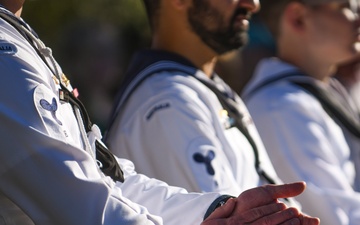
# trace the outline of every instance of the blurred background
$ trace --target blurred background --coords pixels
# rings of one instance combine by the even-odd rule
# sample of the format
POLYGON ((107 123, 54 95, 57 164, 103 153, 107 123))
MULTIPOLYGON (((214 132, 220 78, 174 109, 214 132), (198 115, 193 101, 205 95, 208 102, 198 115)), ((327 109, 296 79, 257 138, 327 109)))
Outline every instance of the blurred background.
POLYGON ((80 97, 87 109, 93 121, 99 125, 102 130, 105 128, 112 106, 117 87, 121 83, 125 69, 132 54, 136 49, 147 47, 150 42, 150 32, 141 0, 28 0, 25 4, 22 16, 33 28, 38 34, 44 43, 53 50, 53 54, 70 80, 73 86, 79 89, 80 97))

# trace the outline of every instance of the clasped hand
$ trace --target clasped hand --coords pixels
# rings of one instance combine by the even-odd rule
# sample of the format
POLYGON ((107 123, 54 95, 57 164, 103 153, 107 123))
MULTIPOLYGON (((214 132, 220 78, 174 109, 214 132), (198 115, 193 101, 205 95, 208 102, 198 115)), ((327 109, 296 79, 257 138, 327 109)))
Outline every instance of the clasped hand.
POLYGON ((300 194, 305 190, 306 186, 305 182, 296 182, 296 183, 277 185, 266 185, 250 189, 240 194, 237 198, 229 199, 224 206, 218 208, 200 225, 240 225, 244 224, 259 225, 316 225, 320 224, 320 220, 317 218, 305 215, 295 208, 286 206, 287 205, 279 201, 280 198, 287 198, 294 197, 300 194))

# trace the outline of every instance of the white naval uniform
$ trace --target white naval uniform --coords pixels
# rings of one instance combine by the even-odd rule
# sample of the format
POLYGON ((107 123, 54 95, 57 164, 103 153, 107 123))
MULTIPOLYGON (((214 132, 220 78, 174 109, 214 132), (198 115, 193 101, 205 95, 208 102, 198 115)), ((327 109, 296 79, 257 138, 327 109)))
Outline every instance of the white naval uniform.
MULTIPOLYGON (((242 96, 253 118, 275 168, 281 178, 286 182, 298 180, 303 180, 307 182, 307 190, 297 198, 303 207, 303 211, 319 217, 322 224, 331 225, 360 225, 360 209, 359 172, 355 173, 354 159, 358 167, 360 160, 359 152, 360 148, 359 141, 344 134, 341 128, 327 113, 316 98, 305 90, 288 80, 301 79, 305 81, 318 83, 318 85, 326 85, 300 73, 297 68, 278 59, 273 58, 261 61, 253 78, 246 87, 242 96), (275 80, 285 74, 294 74, 266 85, 261 85, 269 80, 275 80), (350 149, 346 139, 353 139, 349 143, 352 148, 350 149)), ((339 91, 337 96, 345 96, 346 91, 333 79, 330 84, 339 91)), ((344 97, 342 101, 348 100, 344 97)))
POLYGON ((165 181, 169 184, 184 187, 189 191, 222 192, 237 195, 245 190, 265 183, 258 175, 254 165, 255 159, 253 150, 247 139, 237 128, 232 126, 232 118, 229 118, 216 95, 198 79, 214 82, 218 89, 226 92, 235 99, 240 110, 247 120, 249 130, 258 147, 262 168, 279 183, 278 179, 246 108, 238 96, 216 75, 214 80, 210 80, 202 71, 198 70, 184 58, 169 52, 150 50, 145 50, 138 53, 133 61, 128 73, 129 77, 135 76, 137 80, 142 80, 142 76, 152 70, 151 74, 134 89, 130 88, 137 83, 132 82, 123 90, 125 94, 121 95, 115 115, 105 141, 116 155, 131 159, 137 166, 137 171, 165 181), (169 68, 155 72, 158 68, 164 66, 169 68), (124 97, 129 90, 134 90, 128 97, 124 97))
MULTIPOLYGON (((100 172, 93 156, 94 151, 86 151, 84 145, 88 140, 82 138, 79 124, 69 103, 59 102, 59 85, 55 83, 52 73, 31 45, 12 25, 0 18, 0 160, 0 224, 19 225, 35 224, 40 225, 56 224, 67 225, 132 224, 136 225, 153 224, 200 224, 207 209, 220 194, 216 193, 202 194, 189 194, 183 189, 173 187, 154 179, 135 173, 133 165, 129 160, 118 159, 124 171, 126 179, 124 183, 116 183, 109 177, 100 172)), ((94 127, 94 132, 88 135, 101 138, 94 127)))

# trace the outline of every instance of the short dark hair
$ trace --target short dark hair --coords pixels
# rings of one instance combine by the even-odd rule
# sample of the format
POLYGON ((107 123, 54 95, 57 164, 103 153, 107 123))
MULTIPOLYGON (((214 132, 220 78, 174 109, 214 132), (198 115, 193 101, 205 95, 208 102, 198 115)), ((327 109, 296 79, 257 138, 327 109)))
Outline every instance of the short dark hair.
POLYGON ((158 14, 160 7, 161 0, 143 0, 144 5, 147 13, 149 22, 152 29, 154 29, 156 26, 158 14))
POLYGON ((261 19, 264 23, 265 23, 269 30, 275 38, 277 38, 279 34, 279 27, 280 19, 287 5, 292 2, 301 2, 301 0, 260 0, 261 10, 260 8, 259 15, 261 19))

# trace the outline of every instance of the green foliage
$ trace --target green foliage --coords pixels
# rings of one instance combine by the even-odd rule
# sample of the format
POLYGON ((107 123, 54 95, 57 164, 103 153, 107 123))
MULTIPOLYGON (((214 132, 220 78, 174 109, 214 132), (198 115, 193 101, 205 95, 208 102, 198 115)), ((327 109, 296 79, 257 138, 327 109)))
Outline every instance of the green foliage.
POLYGON ((108 119, 106 112, 110 112, 109 103, 113 101, 113 97, 119 84, 122 80, 123 74, 133 53, 137 50, 149 46, 150 31, 141 0, 26 0, 22 15, 24 19, 38 34, 43 42, 52 49, 55 57, 74 85, 80 89, 80 97, 87 108, 91 118, 96 123, 103 129, 108 119), (111 35, 114 31, 116 35, 116 39, 106 39, 107 35, 111 35), (95 101, 93 93, 97 89, 95 101), (111 31, 105 29, 110 25, 111 31), (99 61, 102 67, 99 69, 99 61), (98 89, 102 89, 102 94, 98 89), (112 59, 106 57, 114 57, 112 59))
MULTIPOLYGON (((56 43, 57 38, 61 33, 64 27, 68 26, 72 23, 79 20, 96 20, 111 23, 116 26, 121 30, 129 31, 129 36, 132 37, 137 36, 136 40, 138 40, 143 43, 149 39, 150 33, 142 2, 141 0, 32 0, 34 1, 28 0, 25 4, 22 16, 38 33, 45 42, 52 46, 56 43)), ((134 39, 132 38, 124 37, 127 39, 134 39)), ((124 33, 125 36, 128 34, 124 33)))

